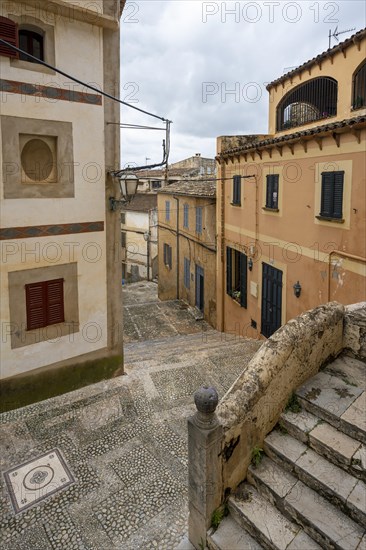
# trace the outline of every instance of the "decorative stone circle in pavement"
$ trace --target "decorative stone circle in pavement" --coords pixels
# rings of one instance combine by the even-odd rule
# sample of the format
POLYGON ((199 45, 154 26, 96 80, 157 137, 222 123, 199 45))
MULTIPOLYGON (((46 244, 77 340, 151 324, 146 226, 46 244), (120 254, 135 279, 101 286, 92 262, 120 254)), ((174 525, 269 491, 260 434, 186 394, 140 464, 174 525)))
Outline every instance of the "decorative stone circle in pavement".
POLYGON ((37 504, 41 501, 75 483, 75 478, 66 464, 60 450, 56 448, 39 457, 12 468, 3 473, 15 515, 37 504))

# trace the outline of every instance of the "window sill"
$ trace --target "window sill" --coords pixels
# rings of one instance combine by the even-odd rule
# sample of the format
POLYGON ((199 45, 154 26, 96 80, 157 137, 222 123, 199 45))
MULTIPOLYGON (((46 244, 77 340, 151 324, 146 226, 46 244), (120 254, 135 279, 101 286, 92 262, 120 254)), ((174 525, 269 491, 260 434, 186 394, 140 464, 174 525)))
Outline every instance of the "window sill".
POLYGON ((230 205, 233 206, 237 207, 241 207, 241 203, 237 203, 231 202, 230 205))
POLYGON ((245 308, 246 310, 245 306, 241 305, 240 300, 240 298, 236 298, 232 296, 229 293, 228 295, 232 300, 235 303, 240 307, 245 308))
POLYGON ((342 218, 324 217, 326 216, 317 215, 316 218, 321 221, 325 221, 337 223, 341 224, 345 223, 345 220, 342 218))
POLYGON ((23 69, 46 74, 50 74, 55 75, 56 73, 55 71, 45 66, 40 63, 32 62, 27 61, 18 59, 11 59, 11 66, 16 68, 23 69))
POLYGON ((265 206, 266 207, 262 207, 262 210, 270 212, 279 212, 279 209, 277 208, 273 208, 265 206))

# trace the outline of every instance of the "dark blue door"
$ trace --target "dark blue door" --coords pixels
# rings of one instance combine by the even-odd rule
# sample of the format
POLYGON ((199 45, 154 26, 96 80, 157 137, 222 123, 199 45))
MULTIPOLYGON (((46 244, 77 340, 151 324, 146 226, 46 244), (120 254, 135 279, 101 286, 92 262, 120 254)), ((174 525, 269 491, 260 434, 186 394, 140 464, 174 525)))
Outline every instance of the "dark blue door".
POLYGON ((261 333, 268 338, 281 326, 282 304, 282 271, 275 268, 263 262, 262 267, 262 293, 261 316, 261 333))
POLYGON ((204 310, 204 269, 197 265, 195 267, 196 290, 196 304, 197 308, 203 312, 204 310))

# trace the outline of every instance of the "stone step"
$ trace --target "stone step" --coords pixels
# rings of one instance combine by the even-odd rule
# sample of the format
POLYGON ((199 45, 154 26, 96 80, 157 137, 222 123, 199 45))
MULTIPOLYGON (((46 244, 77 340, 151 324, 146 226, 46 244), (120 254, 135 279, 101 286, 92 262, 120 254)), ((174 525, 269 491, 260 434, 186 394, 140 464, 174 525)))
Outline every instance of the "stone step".
POLYGON ((167 340, 153 340, 142 342, 137 342, 126 344, 124 348, 125 361, 129 363, 153 358, 155 354, 159 353, 159 359, 180 356, 190 353, 194 351, 195 353, 209 349, 211 350, 230 349, 231 354, 236 351, 240 352, 242 346, 245 340, 240 340, 229 342, 215 336, 214 338, 202 336, 201 333, 194 338, 181 336, 167 340))
POLYGON ((358 359, 345 355, 341 355, 331 363, 325 367, 324 371, 340 378, 347 384, 358 387, 366 391, 366 364, 358 359))
POLYGON ((262 546, 250 536, 248 532, 246 531, 229 515, 222 520, 219 526, 216 530, 211 530, 208 534, 207 543, 209 550, 263 550, 262 546))
POLYGON ((265 548, 269 550, 320 550, 320 546, 305 533, 302 527, 289 520, 270 502, 251 485, 247 483, 243 483, 238 488, 235 494, 231 496, 228 501, 229 510, 235 521, 257 541, 265 548))
POLYGON ((288 520, 292 519, 292 525, 301 526, 309 537, 323 548, 328 548, 340 550, 356 550, 359 546, 365 531, 361 526, 346 515, 337 507, 280 466, 273 462, 265 456, 257 469, 250 467, 249 481, 253 483, 263 498, 267 498, 288 520))
POLYGON ((311 449, 300 443, 289 435, 285 435, 278 431, 273 431, 265 440, 265 451, 272 460, 265 457, 257 469, 250 467, 248 475, 249 481, 255 480, 259 483, 269 475, 276 477, 279 468, 284 469, 293 474, 301 481, 335 505, 347 515, 360 524, 366 524, 366 485, 360 480, 351 475, 311 449), (268 473, 263 474, 263 468, 268 468, 268 473))
POLYGON ((338 430, 328 423, 321 420, 304 409, 297 413, 289 411, 282 413, 279 423, 282 429, 303 443, 307 444, 317 452, 328 459, 334 464, 361 480, 366 481, 366 446, 338 430))
POLYGON ((366 392, 360 387, 347 383, 339 377, 325 371, 321 371, 309 380, 295 392, 302 407, 330 424, 347 435, 365 444, 366 444, 366 392))

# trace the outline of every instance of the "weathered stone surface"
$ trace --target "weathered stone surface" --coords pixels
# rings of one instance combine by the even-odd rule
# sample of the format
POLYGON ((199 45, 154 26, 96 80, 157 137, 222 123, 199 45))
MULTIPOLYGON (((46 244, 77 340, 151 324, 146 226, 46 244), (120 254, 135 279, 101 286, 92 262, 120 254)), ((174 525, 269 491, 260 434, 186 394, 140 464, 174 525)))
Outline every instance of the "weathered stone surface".
POLYGON ((288 432, 291 435, 298 439, 304 443, 308 443, 308 434, 319 422, 319 418, 305 410, 301 410, 300 412, 296 413, 289 411, 282 413, 280 419, 281 424, 288 432))
POLYGON ((323 423, 316 426, 310 433, 309 437, 311 446, 316 450, 325 455, 331 458, 334 456, 336 460, 344 464, 349 465, 351 464, 352 458, 361 445, 358 441, 350 437, 326 423, 323 423))
POLYGON ((332 425, 339 426, 339 418, 361 394, 363 391, 359 388, 345 383, 339 377, 330 375, 325 372, 320 372, 306 382, 302 387, 297 390, 297 395, 301 397, 306 408, 310 411, 329 421, 332 425))
POLYGON ((301 528, 288 520, 271 504, 250 485, 244 483, 239 489, 236 496, 230 497, 229 502, 229 508, 236 518, 244 527, 248 527, 249 532, 261 542, 279 550, 285 550, 295 537, 301 528))
POLYGON ((286 434, 284 434, 277 430, 270 433, 265 439, 264 448, 267 454, 270 456, 276 455, 285 460, 289 460, 292 462, 296 462, 302 454, 306 452, 307 448, 304 444, 290 436, 286 434))
POLYGON ((366 417, 365 413, 366 409, 366 392, 363 392, 341 416, 342 423, 346 423, 347 425, 345 429, 347 430, 361 441, 366 444, 366 417))
POLYGON ((321 547, 311 538, 302 530, 301 530, 287 548, 286 550, 321 550, 321 547))
POLYGON ((342 355, 339 357, 329 365, 325 369, 326 372, 340 377, 342 380, 350 385, 355 385, 365 390, 366 388, 366 364, 363 362, 352 357, 346 355, 342 355))
POLYGON ((230 515, 229 517, 224 518, 215 532, 209 536, 208 541, 213 550, 263 550, 263 547, 257 542, 245 531, 238 524, 230 515))
POLYGON ((328 545, 332 544, 343 550, 356 550, 362 538, 364 531, 362 527, 349 518, 327 500, 321 497, 314 491, 299 481, 290 492, 285 499, 284 506, 309 528, 312 537, 321 544, 328 545))
POLYGON ((292 475, 267 457, 263 457, 259 465, 255 467, 251 465, 248 470, 248 479, 252 484, 256 486, 260 493, 262 493, 262 489, 268 488, 272 493, 280 498, 284 498, 298 481, 297 478, 292 475))
POLYGON ((357 357, 364 359, 366 358, 366 302, 362 302, 346 306, 345 311, 344 333, 343 342, 344 348, 357 357))
POLYGON ((358 521, 362 524, 366 525, 366 484, 362 481, 358 481, 358 482, 351 493, 348 498, 347 503, 353 510, 357 517, 358 521))

